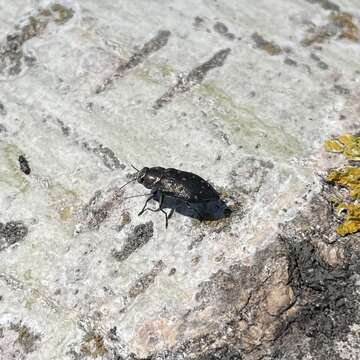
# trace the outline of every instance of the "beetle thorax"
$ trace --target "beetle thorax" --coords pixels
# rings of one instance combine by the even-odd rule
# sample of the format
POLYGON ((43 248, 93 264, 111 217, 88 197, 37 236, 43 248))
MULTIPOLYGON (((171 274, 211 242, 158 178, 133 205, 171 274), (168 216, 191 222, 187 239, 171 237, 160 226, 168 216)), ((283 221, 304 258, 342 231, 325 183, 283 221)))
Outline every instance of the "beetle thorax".
POLYGON ((137 177, 137 181, 144 186, 149 189, 153 189, 156 183, 158 183, 163 175, 164 168, 160 167, 151 167, 153 168, 144 167, 144 168, 140 170, 137 177))

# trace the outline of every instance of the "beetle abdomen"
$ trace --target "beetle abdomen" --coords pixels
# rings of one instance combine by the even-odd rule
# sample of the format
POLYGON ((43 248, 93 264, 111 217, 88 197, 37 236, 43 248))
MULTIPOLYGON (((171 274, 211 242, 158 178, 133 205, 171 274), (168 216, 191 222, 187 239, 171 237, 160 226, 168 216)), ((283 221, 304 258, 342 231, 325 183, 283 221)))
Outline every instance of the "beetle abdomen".
POLYGON ((216 191, 209 183, 199 176, 195 174, 171 168, 169 168, 164 170, 163 176, 158 184, 158 189, 173 196, 186 200, 194 202, 200 201, 199 202, 203 201, 219 199, 219 195, 216 191))

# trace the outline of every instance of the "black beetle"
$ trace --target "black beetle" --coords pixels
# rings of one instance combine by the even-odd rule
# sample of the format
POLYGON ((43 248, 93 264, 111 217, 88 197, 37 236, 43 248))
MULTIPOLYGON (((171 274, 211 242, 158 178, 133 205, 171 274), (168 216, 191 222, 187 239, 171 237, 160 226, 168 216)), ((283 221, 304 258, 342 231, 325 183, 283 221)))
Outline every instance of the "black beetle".
POLYGON ((209 183, 199 176, 193 173, 172 168, 154 167, 145 167, 139 170, 134 167, 138 172, 135 180, 147 188, 151 190, 150 196, 146 201, 144 206, 138 215, 141 215, 148 210, 156 212, 160 211, 165 214, 166 224, 166 229, 168 225, 168 221, 175 211, 189 217, 197 218, 201 221, 206 220, 215 220, 230 216, 231 210, 222 202, 218 193, 209 183), (159 207, 156 209, 147 208, 147 204, 151 200, 159 201, 159 207), (171 210, 168 215, 163 208, 170 208, 171 210))

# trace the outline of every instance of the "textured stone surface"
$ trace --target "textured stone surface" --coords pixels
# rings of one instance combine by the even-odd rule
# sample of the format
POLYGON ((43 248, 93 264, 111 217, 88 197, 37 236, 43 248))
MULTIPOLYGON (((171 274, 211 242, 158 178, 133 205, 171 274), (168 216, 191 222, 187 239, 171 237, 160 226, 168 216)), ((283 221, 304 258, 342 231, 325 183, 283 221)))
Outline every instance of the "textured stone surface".
POLYGON ((249 1, 116 1, 66 0, 52 1, 0 0, 1 39, 0 45, 0 359, 12 359, 233 359, 359 359, 359 266, 360 248, 359 233, 341 238, 335 230, 341 220, 334 212, 330 200, 339 190, 323 182, 325 170, 342 164, 342 157, 324 152, 323 141, 344 132, 359 132, 359 37, 360 17, 358 1, 269 0, 249 1), (146 197, 127 197, 147 193, 141 185, 134 182, 120 189, 135 174, 131 164, 137 167, 150 166, 174 167, 199 174, 214 186, 234 211, 230 219, 202 223, 175 213, 166 231, 162 214, 149 212, 137 217, 146 197))

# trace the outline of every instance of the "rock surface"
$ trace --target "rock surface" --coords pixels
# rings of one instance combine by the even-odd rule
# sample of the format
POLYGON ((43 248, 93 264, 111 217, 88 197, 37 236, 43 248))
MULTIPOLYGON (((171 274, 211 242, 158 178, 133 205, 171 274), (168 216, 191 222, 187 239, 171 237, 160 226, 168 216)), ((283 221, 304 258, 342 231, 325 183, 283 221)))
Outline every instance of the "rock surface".
POLYGON ((339 190, 323 181, 326 170, 342 165, 344 158, 324 152, 323 141, 342 133, 360 131, 359 117, 360 46, 360 13, 358 1, 335 2, 327 0, 257 0, 148 1, 0 0, 1 39, 0 44, 0 359, 113 359, 122 360, 189 359, 358 359, 360 355, 359 277, 360 251, 359 233, 340 237, 335 230, 341 220, 333 210, 331 199, 339 190), (162 214, 150 212, 137 216, 145 197, 129 197, 146 193, 141 185, 134 182, 120 189, 135 174, 131 164, 137 167, 150 166, 172 167, 194 172, 211 182, 234 212, 229 219, 202 223, 175 213, 166 231, 162 214))

